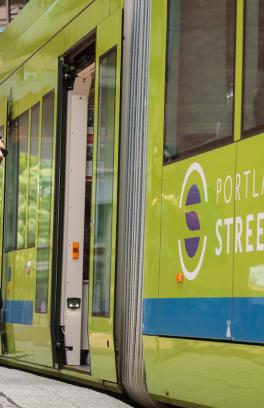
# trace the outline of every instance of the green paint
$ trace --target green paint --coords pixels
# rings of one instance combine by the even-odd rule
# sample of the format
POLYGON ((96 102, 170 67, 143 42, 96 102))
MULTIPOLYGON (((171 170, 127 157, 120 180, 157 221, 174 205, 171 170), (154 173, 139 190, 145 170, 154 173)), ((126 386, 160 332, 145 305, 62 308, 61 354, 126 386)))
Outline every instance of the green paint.
MULTIPOLYGON (((97 52, 104 53, 103 46, 115 45, 114 38, 117 32, 121 33, 122 9, 117 10, 121 3, 117 1, 102 0, 98 1, 81 1, 77 3, 63 2, 64 13, 60 13, 62 2, 46 1, 39 5, 37 1, 32 0, 1 37, 0 56, 0 78, 7 78, 0 87, 0 96, 4 107, 0 109, 1 121, 5 125, 5 100, 12 95, 12 118, 15 118, 36 104, 40 103, 39 143, 41 142, 42 110, 42 97, 53 89, 57 91, 58 71, 58 58, 86 36, 94 31, 99 23, 107 18, 110 13, 118 12, 111 20, 105 23, 105 30, 114 23, 116 29, 113 33, 112 39, 108 38, 103 40, 103 26, 101 27, 102 35, 101 45, 97 52), (13 49, 7 49, 5 45, 9 43, 15 39, 13 49), (34 22, 29 27, 29 19, 34 22), (11 76, 11 71, 17 69, 11 76)), ((8 325, 8 339, 9 357, 12 350, 12 357, 22 356, 23 361, 51 366, 50 309, 47 314, 34 313, 32 327, 26 327, 19 325, 8 325)), ((11 300, 19 299, 34 300, 33 310, 35 310, 36 270, 32 271, 32 279, 28 284, 24 294, 22 289, 25 284, 24 275, 24 264, 30 255, 35 263, 37 258, 36 247, 31 250, 20 251, 20 256, 16 251, 5 256, 5 263, 12 262, 16 286, 10 283, 7 298, 11 300)), ((115 277, 113 272, 111 284, 111 318, 103 327, 99 319, 99 326, 94 325, 94 331, 104 338, 104 347, 109 340, 106 357, 109 357, 109 366, 100 377, 116 381, 114 349, 113 344, 114 282, 115 277)), ((52 175, 53 181, 55 169, 56 138, 54 137, 52 175)), ((118 38, 118 72, 121 65, 120 34, 118 38)), ((54 114, 55 118, 54 135, 56 134, 57 94, 55 94, 55 105, 54 114)), ((39 179, 40 169, 41 150, 39 150, 37 169, 37 176, 39 179)), ((54 184, 52 180, 51 200, 51 209, 54 203, 54 184)), ((52 248, 52 229, 50 229, 50 267, 52 248)), ((119 117, 119 99, 116 109, 117 130, 119 117)), ((120 95, 120 78, 118 77, 117 95, 120 95)), ((38 236, 38 222, 40 215, 38 210, 36 236, 38 236)), ((105 355, 105 346, 98 355, 105 355)), ((115 192, 117 188, 117 177, 115 173, 115 192)), ((99 363, 98 370, 102 368, 102 359, 99 363)), ((39 194, 36 201, 39 209, 39 194)), ((53 210, 51 216, 51 226, 53 222, 53 210)), ((49 285, 49 300, 51 291, 51 285, 49 285)), ((51 282, 51 266, 50 271, 49 282, 51 282)), ((112 239, 115 241, 115 231, 112 239)), ((81 373, 75 377, 81 378, 81 373)), ((118 143, 115 148, 117 154, 118 143)), ((96 367, 94 362, 95 373, 96 367)))
MULTIPOLYGON (((117 211, 118 166, 119 134, 120 91, 121 69, 121 52, 122 30, 122 9, 120 9, 114 14, 97 27, 96 60, 96 66, 100 67, 100 57, 107 53, 116 46, 116 91, 115 116, 114 120, 115 126, 113 183, 112 222, 112 229, 111 233, 112 245, 110 257, 111 261, 110 296, 110 308, 109 317, 97 317, 92 315, 93 305, 92 306, 93 296, 92 290, 94 286, 93 281, 93 273, 90 280, 89 311, 89 341, 91 352, 91 359, 92 375, 97 378, 101 378, 113 382, 117 382, 114 343, 114 316, 115 282, 116 248, 117 211)), ((100 85, 99 80, 99 72, 97 72, 96 79, 95 112, 95 141, 94 145, 93 174, 97 175, 97 147, 98 123, 99 89, 100 85)), ((96 249, 93 245, 95 237, 94 229, 91 235, 90 270, 93 271, 94 259, 94 252, 96 249)), ((95 209, 96 187, 96 175, 93 182, 92 203, 92 220, 96 217, 95 209)))
MULTIPOLYGON (((236 69, 234 131, 234 143, 163 167, 162 161, 164 122, 165 58, 166 18, 166 1, 152 0, 149 106, 149 140, 147 194, 147 206, 145 252, 145 275, 144 298, 243 297, 263 297, 263 224, 262 217, 264 201, 263 158, 263 134, 241 141, 242 71, 243 49, 243 18, 244 0, 237 0, 236 49, 236 69), (192 184, 197 184, 201 193, 202 202, 199 206, 200 236, 208 238, 204 257, 196 277, 192 281, 186 278, 180 285, 176 280, 176 274, 183 271, 182 263, 179 256, 178 239, 183 243, 186 237, 195 237, 198 233, 187 228, 185 217, 187 194, 192 184), (182 194, 182 188, 186 174, 194 163, 198 163, 204 173, 208 200, 205 200, 203 184, 198 172, 194 172, 188 179, 182 194), (239 223, 243 224, 241 235, 236 229, 239 223)), ((264 398, 262 381, 264 372, 263 347, 259 346, 192 340, 174 339, 143 336, 147 384, 150 394, 157 400, 184 407, 247 407, 251 405, 262 407, 264 398)), ((202 252, 201 243, 194 258, 187 258, 183 252, 184 265, 190 272, 194 271, 202 252)), ((189 211, 199 210, 194 206, 188 206, 189 211)))
MULTIPOLYGON (((234 201, 230 201, 227 206, 224 201, 224 192, 217 194, 217 179, 225 180, 230 174, 235 175, 236 144, 219 149, 163 167, 162 208, 161 249, 160 267, 161 271, 159 293, 160 298, 213 297, 232 297, 233 245, 233 234, 230 233, 229 243, 227 246, 227 229, 223 229, 223 250, 221 256, 217 256, 215 252, 219 245, 216 233, 216 226, 219 219, 234 218, 234 201), (197 231, 189 231, 186 222, 185 213, 187 211, 198 211, 198 215, 201 229, 198 234, 200 238, 198 253, 192 258, 185 256, 184 239, 197 236, 197 231), (193 273, 197 266, 199 259, 203 258, 202 266, 195 279, 191 280, 186 279, 182 285, 176 282, 176 274, 183 271, 183 266, 178 248, 178 240, 181 240, 181 244, 183 256, 183 262, 187 270, 193 273), (190 167, 194 162, 200 165, 205 175, 208 198, 208 202, 205 202, 201 177, 197 171, 193 172, 188 179, 183 195, 182 207, 180 201, 185 175, 190 167), (195 205, 186 207, 185 203, 188 192, 193 184, 197 185, 200 191, 202 203, 197 209, 195 205), (203 243, 207 236, 206 248, 204 258, 202 253, 203 243)), ((227 198, 229 199, 229 191, 226 191, 227 198)))

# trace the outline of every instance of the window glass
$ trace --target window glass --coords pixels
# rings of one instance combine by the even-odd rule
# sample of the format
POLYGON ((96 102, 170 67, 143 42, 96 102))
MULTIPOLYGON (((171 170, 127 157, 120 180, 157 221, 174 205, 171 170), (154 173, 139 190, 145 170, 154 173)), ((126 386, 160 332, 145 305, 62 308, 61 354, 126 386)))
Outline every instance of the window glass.
POLYGON ((234 81, 235 39, 235 0, 168 0, 168 30, 166 100, 165 121, 166 131, 165 135, 164 158, 165 162, 175 159, 181 154, 198 147, 203 147, 210 143, 220 140, 232 135, 233 131, 233 103, 234 81))
POLYGON ((94 259, 93 294, 92 310, 94 315, 108 316, 110 307, 110 288, 111 266, 112 238, 113 187, 114 175, 114 147, 115 125, 115 97, 116 91, 115 87, 116 69, 116 51, 113 51, 100 60, 99 91, 98 129, 97 152, 96 175, 96 191, 95 214, 94 259))
POLYGON ((41 138, 41 153, 40 170, 39 193, 38 235, 37 269, 36 272, 36 296, 35 309, 36 313, 47 313, 48 309, 48 288, 50 264, 50 235, 52 184, 53 154, 54 115, 54 93, 51 93, 43 98, 42 113, 41 138))
POLYGON ((19 145, 18 162, 18 197, 17 236, 17 247, 18 249, 26 247, 26 223, 27 201, 28 172, 28 133, 29 113, 27 112, 19 117, 18 122, 18 141, 19 145))
POLYGON ((244 81, 244 104, 243 127, 244 133, 264 126, 264 0, 251 0, 246 2, 246 15, 245 46, 244 81))
POLYGON ((17 210, 18 188, 18 124, 18 120, 16 120, 11 122, 10 126, 8 129, 7 142, 8 156, 8 160, 6 160, 5 190, 5 209, 4 232, 4 247, 5 251, 13 250, 16 248, 17 236, 17 210))
MULTIPOLYGON (((0 211, 2 208, 4 195, 3 184, 3 173, 4 163, 3 161, 1 165, 0 163, 0 211)), ((4 134, 5 128, 6 127, 2 126, 0 128, 0 135, 3 140, 4 140, 4 134)), ((3 220, 1 216, 0 221, 0 229, 2 232, 2 224, 3 220)))
POLYGON ((31 109, 31 121, 30 144, 29 169, 29 181, 28 204, 28 226, 27 224, 28 233, 27 231, 28 246, 34 246, 35 244, 36 227, 37 213, 37 199, 38 177, 38 165, 39 143, 39 115, 40 109, 38 105, 31 109))
POLYGON ((49 269, 50 261, 49 263, 50 253, 50 248, 39 248, 37 254, 36 277, 36 292, 35 313, 48 313, 48 285, 49 269))
POLYGON ((51 205, 52 187, 52 169, 53 147, 54 119, 54 93, 49 93, 43 100, 42 124, 41 143, 41 151, 40 174, 40 186, 39 209, 38 239, 38 247, 44 247, 49 246, 50 240, 51 205))

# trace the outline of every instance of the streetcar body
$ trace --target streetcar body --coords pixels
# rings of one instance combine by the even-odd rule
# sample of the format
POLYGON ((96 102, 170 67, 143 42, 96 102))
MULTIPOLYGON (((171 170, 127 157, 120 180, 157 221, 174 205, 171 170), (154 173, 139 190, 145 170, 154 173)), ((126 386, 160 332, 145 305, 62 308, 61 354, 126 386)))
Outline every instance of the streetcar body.
POLYGON ((263 407, 264 341, 264 253, 263 78, 264 7, 260 1, 233 0, 219 1, 168 0, 130 1, 115 0, 45 1, 40 5, 32 0, 0 37, 0 132, 8 148, 8 155, 0 169, 1 284, 3 301, 0 362, 123 393, 145 406, 152 406, 153 401, 179 406, 234 407, 263 407))

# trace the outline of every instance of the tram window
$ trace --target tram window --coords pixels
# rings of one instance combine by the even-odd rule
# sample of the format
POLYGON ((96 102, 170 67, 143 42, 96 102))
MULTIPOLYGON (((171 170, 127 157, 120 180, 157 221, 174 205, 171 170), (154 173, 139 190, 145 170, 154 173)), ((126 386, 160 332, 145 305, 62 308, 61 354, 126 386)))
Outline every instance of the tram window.
POLYGON ((53 146, 54 120, 54 93, 51 93, 43 98, 42 121, 41 144, 40 176, 40 186, 39 209, 38 238, 38 247, 44 247, 49 246, 50 240, 51 205, 52 188, 53 146))
POLYGON ((114 175, 114 147, 115 125, 116 66, 116 50, 113 51, 100 59, 99 90, 98 125, 97 157, 96 174, 96 192, 95 215, 94 252, 93 298, 92 305, 92 311, 93 315, 104 316, 109 316, 110 306, 110 290, 111 268, 112 238, 113 187, 114 175))
POLYGON ((36 226, 37 216, 37 201, 38 179, 38 166, 39 144, 39 117, 40 109, 39 104, 31 109, 31 121, 30 144, 29 169, 28 207, 28 214, 27 237, 27 242, 29 248, 35 245, 36 226))
POLYGON ((49 278, 48 280, 49 275, 50 255, 50 248, 39 248, 37 253, 36 276, 36 289, 35 312, 38 313, 48 313, 48 286, 49 278))
POLYGON ((47 94, 43 99, 42 108, 41 143, 40 177, 39 186, 40 193, 39 200, 38 234, 37 268, 36 269, 36 290, 35 313, 47 313, 48 309, 48 288, 50 264, 50 234, 51 212, 52 182, 53 158, 53 145, 54 123, 54 92, 47 94))
POLYGON ((4 250, 7 251, 13 250, 16 248, 17 236, 17 215, 18 171, 18 120, 13 120, 10 124, 8 131, 7 139, 8 159, 6 162, 5 194, 5 207, 4 230, 4 250))
POLYGON ((27 200, 28 169, 28 136, 29 118, 29 114, 30 113, 26 112, 18 118, 18 145, 19 143, 18 152, 18 203, 17 212, 18 210, 17 219, 17 249, 26 248, 26 222, 27 200))
POLYGON ((245 22, 246 26, 245 35, 245 48, 244 71, 244 92, 243 115, 243 126, 244 136, 251 132, 256 133, 257 130, 264 125, 264 0, 251 0, 246 2, 246 17, 245 22))
MULTIPOLYGON (((3 164, 1 165, 0 163, 0 190, 2 193, 3 189, 3 164)), ((3 126, 1 126, 0 129, 0 136, 4 141, 4 131, 5 127, 3 126)), ((0 197, 0 208, 2 208, 3 199, 3 195, 1 192, 0 197)), ((1 216, 0 223, 0 228, 2 228, 2 218, 1 216)))
POLYGON ((210 144, 230 138, 233 133, 233 104, 234 82, 235 40, 235 0, 168 0, 167 69, 165 119, 165 126, 166 130, 164 152, 164 161, 168 162, 177 158, 182 154, 198 149, 207 148, 210 144))

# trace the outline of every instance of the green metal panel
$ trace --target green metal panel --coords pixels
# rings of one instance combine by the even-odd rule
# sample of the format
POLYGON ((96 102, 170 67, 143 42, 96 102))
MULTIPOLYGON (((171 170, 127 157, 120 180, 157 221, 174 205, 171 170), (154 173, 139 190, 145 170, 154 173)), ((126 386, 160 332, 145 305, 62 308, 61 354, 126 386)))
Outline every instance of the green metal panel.
MULTIPOLYGON (((172 402, 176 405, 187 407, 194 405, 198 407, 202 406, 218 408, 247 408, 252 405, 255 408, 263 408, 264 372, 264 361, 263 348, 258 346, 251 346, 202 341, 196 341, 180 339, 173 339, 159 338, 160 357, 162 362, 162 377, 166 379, 165 387, 157 399, 161 396, 166 400, 172 402)), ((149 393, 157 394, 153 386, 155 384, 148 382, 149 393)))
POLYGON ((92 3, 92 0, 80 0, 78 1, 64 0, 55 1, 47 0, 40 2, 36 0, 31 1, 16 19, 1 35, 0 58, 0 80, 3 79, 19 66, 23 64, 34 53, 38 50, 57 33, 65 27, 69 21, 75 18, 78 14, 92 3), (11 43, 13 46, 9 47, 11 43))
POLYGON ((123 5, 123 0, 109 0, 110 6, 110 15, 114 13, 117 9, 122 7, 123 5))
MULTIPOLYGON (((113 382, 117 382, 113 331, 114 329, 114 311, 115 289, 115 271, 116 249, 116 228, 117 206, 118 165, 119 129, 120 93, 121 59, 122 37, 122 9, 120 9, 114 14, 97 27, 96 48, 96 66, 99 68, 100 64, 100 58, 110 50, 116 47, 117 52, 116 67, 116 94, 115 117, 114 166, 114 172, 112 226, 111 270, 110 293, 110 312, 109 317, 97 317, 92 315, 93 283, 93 273, 90 282, 89 321, 89 341, 91 353, 91 368, 93 377, 100 378, 113 382)), ((95 130, 94 161, 93 174, 96 175, 97 171, 96 165, 97 159, 96 155, 97 149, 98 121, 99 93, 99 69, 96 77, 95 116, 95 130)), ((96 179, 94 175, 92 199, 92 218, 95 218, 96 179)), ((93 230, 91 238, 91 249, 90 270, 93 271, 94 252, 95 250, 93 243, 95 238, 93 230)))
POLYGON ((67 51, 74 46, 85 37, 94 31, 99 23, 109 16, 109 4, 108 0, 99 0, 101 1, 96 1, 88 8, 69 24, 67 26, 64 31, 65 35, 65 51, 67 51))
MULTIPOLYGON (((58 58, 95 29, 99 22, 107 18, 109 14, 110 6, 109 0, 92 1, 81 1, 77 3, 67 2, 51 4, 55 2, 44 1, 39 9, 34 8, 37 2, 31 1, 21 14, 2 36, 6 44, 17 36, 19 40, 14 44, 18 45, 11 50, 4 49, 4 42, 1 42, 3 48, 0 47, 0 55, 5 55, 5 67, 9 73, 25 60, 28 61, 22 66, 0 86, 0 97, 5 98, 10 95, 12 96, 12 117, 15 118, 37 103, 41 101, 43 96, 53 89, 57 90, 58 72, 58 58), (33 14, 34 23, 30 27, 29 20, 33 14), (33 54, 39 47, 43 47, 39 51, 33 54), (60 13, 62 5, 64 13, 60 13), (63 30, 56 34, 64 25, 63 30)), ((50 301, 48 314, 33 313, 33 326, 7 325, 10 351, 13 343, 13 350, 23 350, 23 361, 50 366, 52 363, 51 359, 50 318, 50 301)), ((5 255, 5 259, 13 258, 15 278, 19 279, 16 270, 23 268, 22 264, 18 267, 16 253, 5 255)), ((56 141, 54 136, 53 167, 52 173, 54 178, 56 141)), ((35 279, 30 284, 27 289, 35 295, 35 279)), ((57 93, 55 99, 55 118, 54 135, 56 131, 56 119, 57 93)), ((26 262, 27 256, 25 252, 24 257, 20 258, 22 263, 26 262)), ((112 339, 110 339, 110 348, 114 349, 112 339)), ((10 300, 15 299, 10 291, 9 296, 10 300)), ((13 284, 9 282, 8 287, 13 290, 13 284)), ((42 116, 42 107, 40 103, 40 119, 42 116)), ((49 300, 52 287, 49 284, 49 300)), ((54 200, 54 194, 52 194, 52 209, 54 200)), ((49 281, 51 283, 51 267, 49 281)), ((35 263, 36 261, 36 248, 35 250, 35 263)), ((51 222, 53 224, 53 213, 51 222)), ((104 341, 106 345, 108 338, 104 341)), ((30 297, 26 290, 27 297, 30 297)))
POLYGON ((218 180, 223 180, 223 185, 228 175, 235 175, 236 144, 219 149, 164 167, 163 177, 162 204, 161 258, 161 269, 159 298, 171 298, 232 297, 233 247, 233 235, 228 236, 228 230, 224 228, 222 232, 223 244, 223 249, 220 255, 215 254, 219 245, 217 234, 217 222, 234 216, 234 203, 232 191, 229 183, 225 191, 218 186, 218 180), (179 240, 183 242, 187 238, 195 237, 198 232, 201 236, 198 252, 194 257, 188 257, 185 253, 184 242, 182 246, 183 260, 180 259, 179 240), (186 222, 185 214, 187 210, 191 212, 196 210, 200 221, 201 231, 189 231, 186 222), (187 194, 193 184, 197 185, 201 194, 201 205, 185 205, 187 194), (208 196, 208 200, 203 196, 204 187, 199 172, 193 171, 183 189, 184 181, 187 173, 193 163, 197 163, 201 167, 205 177, 208 196), (175 275, 184 271, 184 267, 193 274, 194 278, 189 280, 186 276, 184 282, 178 283, 175 275), (193 272, 199 263, 200 258, 203 258, 201 267, 196 276, 193 272), (204 257, 202 253, 203 249, 202 243, 205 236, 207 241, 204 257), (232 199, 229 198, 232 193, 232 199))
POLYGON ((151 14, 150 53, 150 70, 149 89, 148 112, 148 142, 147 165, 147 181, 146 186, 147 190, 146 213, 145 246, 144 287, 144 298, 148 297, 153 298, 158 297, 160 250, 160 233, 161 199, 162 173, 164 114, 162 107, 164 106, 164 87, 165 69, 166 49, 165 45, 166 39, 167 1, 152 0, 151 14))
MULTIPOLYGON (((159 261, 159 227, 160 215, 157 209, 161 200, 162 154, 164 93, 165 75, 166 2, 152 0, 151 65, 150 74, 149 124, 148 196, 146 235, 145 298, 176 298, 174 299, 213 297, 219 298, 246 297, 263 297, 261 273, 252 271, 252 267, 262 265, 261 252, 249 254, 234 254, 235 232, 233 223, 230 228, 230 238, 225 229, 219 230, 222 241, 222 246, 220 251, 220 240, 217 234, 216 224, 218 220, 232 219, 236 216, 252 214, 256 217, 263 205, 262 189, 263 145, 263 135, 205 153, 170 165, 163 168, 162 203, 161 257, 159 261), (187 171, 194 162, 199 164, 204 172, 209 199, 199 207, 199 217, 202 236, 208 235, 207 249, 197 276, 192 280, 185 279, 181 284, 176 281, 176 272, 183 272, 178 250, 178 239, 184 240, 187 236, 194 237, 195 233, 187 229, 184 206, 179 204, 183 182, 187 171), (236 172, 241 174, 250 169, 248 185, 249 197, 245 200, 234 200, 237 194, 236 183, 236 172), (254 165, 252 165, 252 155, 254 151, 254 165), (234 263, 236 272, 233 278, 234 263)), ((156 399, 182 406, 246 407, 252 404, 257 407, 263 406, 262 382, 263 374, 263 348, 258 346, 191 340, 163 338, 144 336, 144 351, 148 390, 156 399)), ((243 17, 243 0, 237 0, 236 73, 234 140, 239 140, 241 136, 242 65, 243 17)), ((261 246, 261 230, 258 234, 255 225, 252 237, 248 242, 256 248, 258 238, 261 246)), ((185 259, 188 270, 193 271, 197 265, 197 257, 185 259)), ((239 189, 241 197, 246 195, 246 181, 239 189)), ((187 180, 184 203, 188 189, 191 185, 191 180, 187 180)), ((196 177, 192 182, 201 185, 201 180, 196 177)), ((247 244, 243 234, 243 245, 247 244)), ((201 247, 197 254, 198 258, 201 253, 201 247)))

